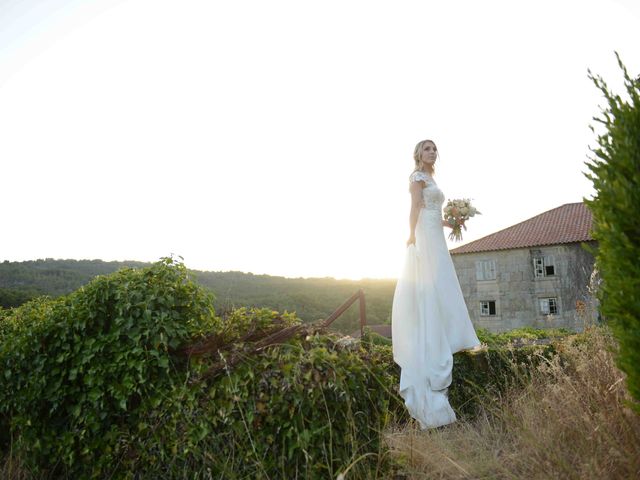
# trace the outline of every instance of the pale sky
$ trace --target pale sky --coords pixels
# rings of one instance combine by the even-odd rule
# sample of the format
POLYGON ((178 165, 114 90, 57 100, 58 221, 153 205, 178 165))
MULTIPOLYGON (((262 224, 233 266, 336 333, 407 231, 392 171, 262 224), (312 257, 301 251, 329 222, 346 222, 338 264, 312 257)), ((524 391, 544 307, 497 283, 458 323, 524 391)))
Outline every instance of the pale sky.
POLYGON ((310 1, 0 0, 0 260, 18 261, 49 257, 58 258, 153 261, 172 253, 183 256, 188 268, 221 271, 233 270, 290 277, 395 278, 399 274, 409 232, 408 177, 413 168, 412 149, 421 138, 435 139, 440 153, 436 178, 447 198, 469 197, 483 214, 470 220, 463 242, 474 240, 550 209, 592 195, 591 182, 581 173, 595 139, 589 127, 605 102, 587 75, 587 68, 602 76, 617 93, 622 93, 622 78, 613 51, 618 51, 631 74, 640 74, 640 2, 630 0, 442 1, 310 1))

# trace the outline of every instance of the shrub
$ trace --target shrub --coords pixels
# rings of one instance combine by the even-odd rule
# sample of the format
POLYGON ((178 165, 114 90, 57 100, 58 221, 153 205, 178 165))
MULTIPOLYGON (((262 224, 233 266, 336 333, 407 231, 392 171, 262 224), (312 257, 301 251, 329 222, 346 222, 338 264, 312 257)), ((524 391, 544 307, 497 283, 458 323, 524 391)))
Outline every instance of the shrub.
MULTIPOLYGON (((236 309, 223 318, 214 316, 212 298, 190 280, 184 266, 168 258, 142 270, 126 269, 96 279, 76 292, 55 300, 40 298, 0 315, 0 433, 4 451, 9 445, 21 464, 37 477, 114 478, 333 478, 348 469, 353 478, 387 477, 391 466, 380 434, 390 422, 406 422, 409 417, 397 392, 400 368, 393 362, 392 349, 385 339, 368 333, 361 342, 302 325, 296 315, 264 309, 236 309), (260 340, 276 329, 298 328, 298 335, 256 350, 260 340)), ((543 357, 528 350, 497 346, 483 353, 456 353, 450 400, 456 411, 472 413, 481 389, 500 388, 514 378, 525 378, 526 365, 543 357), (515 357, 521 366, 512 369, 506 359, 515 357)))
POLYGON ((365 326, 362 338, 361 339, 362 342, 371 343, 377 345, 381 345, 392 346, 392 341, 391 339, 377 333, 370 328, 365 326))
POLYGON ((9 424, 15 443, 12 448, 17 449, 30 467, 75 476, 87 471, 100 472, 110 468, 121 452, 121 439, 137 426, 142 416, 140 406, 159 405, 176 382, 172 370, 186 368, 169 355, 169 350, 214 326, 210 296, 187 279, 185 267, 169 258, 143 270, 124 269, 112 275, 98 277, 86 286, 67 296, 56 300, 36 299, 11 312, 3 321, 0 340, 0 414, 9 424))
MULTIPOLYGON (((379 433, 393 411, 402 412, 395 393, 390 350, 373 344, 346 343, 336 335, 316 333, 300 336, 244 356, 243 361, 213 377, 204 374, 222 358, 215 348, 212 355, 184 356, 186 348, 213 339, 228 350, 242 355, 252 338, 275 325, 282 327, 301 324, 295 315, 263 309, 237 309, 223 319, 214 315, 212 298, 188 278, 185 267, 169 258, 141 270, 126 269, 98 278, 72 294, 55 300, 40 298, 3 314, 0 323, 0 426, 11 436, 11 449, 25 467, 40 477, 95 478, 196 478, 211 475, 227 478, 326 478, 350 467, 367 478, 385 466, 379 433)), ((2 439, 7 450, 9 435, 2 439)))
MULTIPOLYGON (((599 245, 596 254, 596 260, 602 280, 599 296, 602 314, 611 327, 620 343, 620 352, 616 359, 619 368, 626 373, 629 391, 636 400, 640 401, 640 261, 640 217, 637 212, 640 201, 640 79, 632 80, 616 52, 618 63, 623 73, 628 100, 624 100, 611 92, 602 78, 589 72, 589 76, 601 91, 607 102, 607 108, 602 110, 602 118, 593 118, 604 126, 605 132, 597 136, 598 147, 593 150, 595 157, 587 165, 592 174, 584 174, 592 180, 596 194, 592 200, 584 200, 593 213, 594 224, 593 235, 599 245)), ((640 403, 634 407, 640 413, 640 403)))
POLYGON ((456 412, 468 418, 473 418, 478 412, 478 408, 486 397, 500 394, 511 388, 517 388, 526 385, 530 380, 531 371, 538 365, 552 358, 556 352, 555 343, 547 345, 528 345, 515 348, 509 345, 494 345, 482 351, 472 353, 464 351, 455 354, 454 358, 452 382, 449 391, 449 401, 456 412))
POLYGON ((176 478, 182 471, 195 475, 209 472, 219 478, 334 478, 360 457, 356 470, 361 472, 361 478, 375 478, 376 468, 386 469, 380 433, 388 422, 392 411, 401 412, 402 405, 394 391, 394 377, 388 374, 390 356, 375 346, 342 342, 338 336, 317 333, 272 346, 216 377, 180 391, 172 404, 165 403, 149 415, 144 430, 131 439, 131 444, 138 446, 127 471, 145 471, 141 478, 176 478))
POLYGON ((477 333, 478 337, 482 343, 492 347, 504 346, 520 341, 544 339, 555 339, 568 336, 574 332, 564 328, 547 328, 521 327, 498 333, 492 333, 484 328, 478 328, 477 333))

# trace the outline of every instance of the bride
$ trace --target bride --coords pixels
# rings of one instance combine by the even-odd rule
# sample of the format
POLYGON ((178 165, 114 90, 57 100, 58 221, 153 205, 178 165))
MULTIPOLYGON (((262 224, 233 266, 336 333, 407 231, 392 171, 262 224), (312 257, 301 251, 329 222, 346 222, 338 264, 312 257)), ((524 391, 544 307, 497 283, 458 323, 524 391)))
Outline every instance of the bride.
POLYGON ((443 193, 438 187, 433 177, 435 164, 438 154, 436 144, 430 140, 423 140, 416 145, 414 152, 415 170, 410 176, 411 209, 410 214, 410 236, 407 243, 404 265, 396 286, 392 307, 392 336, 394 360, 401 368, 400 386, 399 391, 411 416, 418 421, 422 429, 433 428, 455 422, 456 416, 448 401, 447 391, 452 379, 453 353, 478 347, 480 342, 472 325, 445 239, 443 227, 448 225, 442 218, 443 193))

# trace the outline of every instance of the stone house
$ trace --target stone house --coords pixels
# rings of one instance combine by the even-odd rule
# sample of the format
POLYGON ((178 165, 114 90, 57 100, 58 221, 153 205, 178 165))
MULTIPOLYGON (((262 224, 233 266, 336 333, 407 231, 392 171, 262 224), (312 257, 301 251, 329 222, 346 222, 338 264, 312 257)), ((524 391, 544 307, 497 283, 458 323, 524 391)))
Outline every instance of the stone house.
POLYGON ((596 245, 591 235, 592 219, 591 213, 583 203, 571 203, 555 208, 512 226, 461 246, 450 251, 471 319, 476 327, 483 327, 493 332, 498 332, 520 327, 553 328, 562 327, 577 331, 584 330, 585 315, 595 315, 594 309, 585 309, 585 305, 594 305, 588 290, 594 263, 593 255, 583 248, 583 244, 596 245))

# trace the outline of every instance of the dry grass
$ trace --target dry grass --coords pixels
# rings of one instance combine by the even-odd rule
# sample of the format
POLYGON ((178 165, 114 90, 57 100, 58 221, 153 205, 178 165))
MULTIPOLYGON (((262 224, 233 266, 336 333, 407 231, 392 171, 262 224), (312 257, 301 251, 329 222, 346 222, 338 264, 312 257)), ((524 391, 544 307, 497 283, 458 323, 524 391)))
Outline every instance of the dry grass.
POLYGON ((481 414, 475 420, 464 420, 436 429, 421 431, 414 425, 393 429, 385 435, 388 444, 404 465, 407 479, 615 479, 640 478, 640 418, 626 404, 631 401, 625 386, 625 376, 614 364, 617 345, 607 327, 591 327, 582 336, 571 336, 558 345, 567 364, 562 368, 559 355, 534 371, 532 383, 523 389, 509 391, 504 397, 487 399, 482 402, 481 414))

